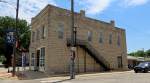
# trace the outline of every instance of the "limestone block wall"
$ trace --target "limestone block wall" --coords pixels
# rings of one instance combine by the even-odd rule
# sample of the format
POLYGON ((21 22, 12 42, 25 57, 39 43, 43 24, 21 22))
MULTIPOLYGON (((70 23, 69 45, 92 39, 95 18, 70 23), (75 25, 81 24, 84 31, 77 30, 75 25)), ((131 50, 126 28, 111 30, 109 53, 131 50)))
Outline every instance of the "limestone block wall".
MULTIPOLYGON (((88 31, 92 32, 92 41, 90 42, 91 44, 105 59, 111 63, 110 66, 113 69, 118 69, 118 65, 117 58, 118 56, 122 56, 123 66, 125 68, 127 67, 126 50, 126 41, 125 30, 118 28, 115 27, 114 24, 110 23, 102 22, 104 21, 99 21, 85 17, 84 17, 79 14, 75 14, 75 27, 77 27, 77 38, 84 40, 87 40, 87 37, 88 31), (99 43, 99 37, 101 31, 103 35, 103 44, 99 43), (112 43, 110 46, 109 41, 109 35, 112 34, 112 43), (117 41, 118 35, 120 38, 120 46, 117 45, 117 41)), ((51 16, 53 21, 55 21, 56 22, 52 24, 57 24, 62 23, 64 26, 64 32, 65 30, 64 39, 69 38, 71 33, 70 24, 71 20, 70 18, 70 14, 68 14, 69 11, 58 8, 52 8, 51 16)))
MULTIPOLYGON (((71 24, 70 11, 49 5, 44 9, 43 8, 42 12, 37 15, 32 21, 32 31, 35 31, 44 25, 46 28, 46 35, 45 39, 40 39, 33 42, 31 42, 30 49, 30 54, 35 52, 35 56, 38 48, 45 47, 46 51, 45 52, 45 71, 51 74, 62 73, 67 73, 69 72, 70 52, 69 47, 67 47, 67 38, 71 38, 71 24), (63 27, 63 38, 59 38, 59 30, 60 26, 63 27)), ((84 17, 86 16, 79 14, 81 13, 75 13, 75 27, 77 27, 77 37, 78 39, 87 40, 88 36, 87 35, 89 31, 92 32, 92 40, 88 42, 99 52, 100 56, 103 56, 110 64, 111 69, 119 69, 118 66, 117 56, 122 56, 123 69, 127 69, 127 63, 126 52, 127 54, 126 48, 127 50, 126 43, 126 39, 125 30, 118 28, 115 27, 114 24, 96 20, 90 18, 84 17), (100 33, 102 33, 103 37, 103 43, 99 43, 100 33), (112 44, 109 44, 109 35, 112 34, 112 44), (117 41, 118 35, 120 38, 120 46, 117 45, 117 41)), ((85 61, 86 63, 86 71, 89 72, 95 71, 99 71, 103 70, 100 65, 95 62, 85 50, 79 47, 78 47, 76 59, 76 72, 85 72, 85 61), (85 59, 85 54, 86 56, 86 62, 85 59)))
POLYGON ((97 63, 96 62, 88 53, 86 50, 78 46, 77 49, 77 54, 75 62, 76 64, 76 71, 77 73, 92 72, 98 72, 103 71, 103 68, 97 63))

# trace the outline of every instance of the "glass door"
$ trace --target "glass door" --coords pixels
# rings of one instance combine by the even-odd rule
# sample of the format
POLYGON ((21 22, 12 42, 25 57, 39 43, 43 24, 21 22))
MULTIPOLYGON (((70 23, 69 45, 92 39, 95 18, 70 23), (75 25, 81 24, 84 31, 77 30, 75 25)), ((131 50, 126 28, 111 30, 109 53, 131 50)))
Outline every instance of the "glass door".
POLYGON ((45 48, 41 48, 41 51, 39 59, 39 71, 45 71, 45 48))

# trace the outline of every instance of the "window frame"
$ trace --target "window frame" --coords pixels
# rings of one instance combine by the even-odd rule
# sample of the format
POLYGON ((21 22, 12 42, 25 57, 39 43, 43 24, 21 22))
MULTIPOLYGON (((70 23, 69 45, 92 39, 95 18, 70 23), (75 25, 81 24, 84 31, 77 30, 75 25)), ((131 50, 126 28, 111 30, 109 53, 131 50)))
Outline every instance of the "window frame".
POLYGON ((122 56, 118 56, 117 58, 118 68, 122 68, 123 66, 123 60, 122 56))
POLYGON ((35 33, 36 32, 32 31, 32 42, 36 41, 35 40, 35 33))
POLYGON ((101 43, 102 45, 103 41, 103 32, 100 32, 99 37, 99 43, 101 43))
POLYGON ((59 24, 58 31, 58 37, 59 39, 63 39, 64 37, 64 24, 60 23, 62 24, 59 24))
POLYGON ((109 42, 110 46, 112 43, 112 39, 113 37, 111 32, 109 35, 109 42))
POLYGON ((41 38, 44 39, 46 38, 46 28, 43 24, 42 28, 41 32, 42 30, 41 38))
POLYGON ((39 40, 40 38, 40 32, 38 28, 36 31, 36 40, 39 40))
POLYGON ((35 53, 32 53, 31 56, 31 66, 35 66, 35 53))
POLYGON ((120 47, 121 45, 121 41, 119 33, 117 36, 117 46, 120 47))
POLYGON ((88 31, 87 34, 87 39, 88 41, 92 41, 92 34, 93 36, 92 31, 88 31))
POLYGON ((39 65, 41 67, 45 67, 45 47, 44 47, 42 48, 41 48, 40 52, 39 65), (44 54, 43 55, 43 53, 44 53, 44 54))

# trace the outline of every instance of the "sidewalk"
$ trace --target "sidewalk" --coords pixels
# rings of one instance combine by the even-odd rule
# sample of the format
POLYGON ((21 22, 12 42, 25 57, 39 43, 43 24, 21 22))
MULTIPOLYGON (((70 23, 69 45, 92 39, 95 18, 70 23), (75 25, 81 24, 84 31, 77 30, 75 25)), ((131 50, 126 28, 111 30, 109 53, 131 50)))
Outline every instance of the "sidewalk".
MULTIPOLYGON (((84 74, 76 75, 76 79, 74 80, 87 80, 97 78, 103 78, 101 77, 105 78, 104 77, 106 78, 110 76, 116 74, 114 75, 119 75, 132 72, 133 71, 125 71, 121 72, 111 72, 97 73, 84 74)), ((70 80, 70 76, 61 76, 57 77, 51 77, 40 79, 35 79, 38 80, 42 83, 65 83, 66 82, 67 83, 66 81, 68 81, 70 80)), ((71 82, 68 82, 69 83, 71 82)))
MULTIPOLYGON (((58 80, 56 81, 69 80, 70 78, 70 76, 68 75, 62 75, 64 74, 58 75, 49 75, 45 73, 41 72, 29 71, 25 71, 24 74, 26 76, 21 79, 24 80, 53 80, 51 81, 56 80, 54 81, 58 80)), ((118 72, 114 71, 116 72, 113 71, 111 72, 105 72, 101 73, 97 72, 98 73, 92 73, 80 74, 76 75, 76 79, 80 79, 84 78, 82 79, 89 77, 95 77, 104 76, 108 76, 114 74, 123 74, 129 72, 133 72, 131 71, 122 71, 118 72)))
MULTIPOLYGON (((7 73, 7 69, 1 68, 0 69, 0 80, 37 80, 43 82, 46 80, 48 80, 54 82, 59 81, 63 81, 70 80, 70 76, 62 75, 49 75, 45 73, 41 72, 31 71, 27 70, 23 72, 21 71, 18 73, 16 77, 12 77, 12 74, 11 73, 7 73)), ((97 73, 92 73, 82 74, 76 75, 76 79, 83 79, 87 78, 91 77, 89 78, 94 77, 105 76, 109 76, 115 73, 118 74, 122 74, 128 72, 132 72, 130 71, 116 72, 112 71, 111 72, 97 73)))
POLYGON ((16 77, 12 77, 12 73, 8 73, 8 69, 6 69, 2 67, 0 67, 0 80, 17 80, 19 79, 15 76, 16 77))

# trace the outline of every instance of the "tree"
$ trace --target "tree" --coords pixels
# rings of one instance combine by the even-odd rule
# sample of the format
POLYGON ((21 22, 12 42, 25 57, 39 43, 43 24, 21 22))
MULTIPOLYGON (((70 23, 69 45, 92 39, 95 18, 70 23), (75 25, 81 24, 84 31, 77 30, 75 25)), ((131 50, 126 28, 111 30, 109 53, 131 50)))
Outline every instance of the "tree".
MULTIPOLYGON (((23 48, 27 49, 28 50, 29 49, 30 37, 30 28, 26 20, 19 19, 18 26, 17 27, 18 33, 18 37, 20 41, 20 47, 23 48)), ((15 27, 15 18, 9 17, 8 16, 4 17, 0 16, 0 55, 3 55, 4 53, 5 41, 4 37, 5 39, 5 30, 8 29, 14 29, 15 27)))
POLYGON ((145 52, 145 53, 147 57, 150 57, 150 49, 145 52))
POLYGON ((145 57, 145 52, 142 50, 138 50, 135 54, 135 56, 140 57, 145 57))
POLYGON ((133 52, 128 54, 130 56, 135 56, 135 53, 133 52))
POLYGON ((139 51, 129 53, 128 55, 130 56, 141 57, 145 57, 146 53, 146 52, 143 51, 145 50, 137 50, 139 51))

